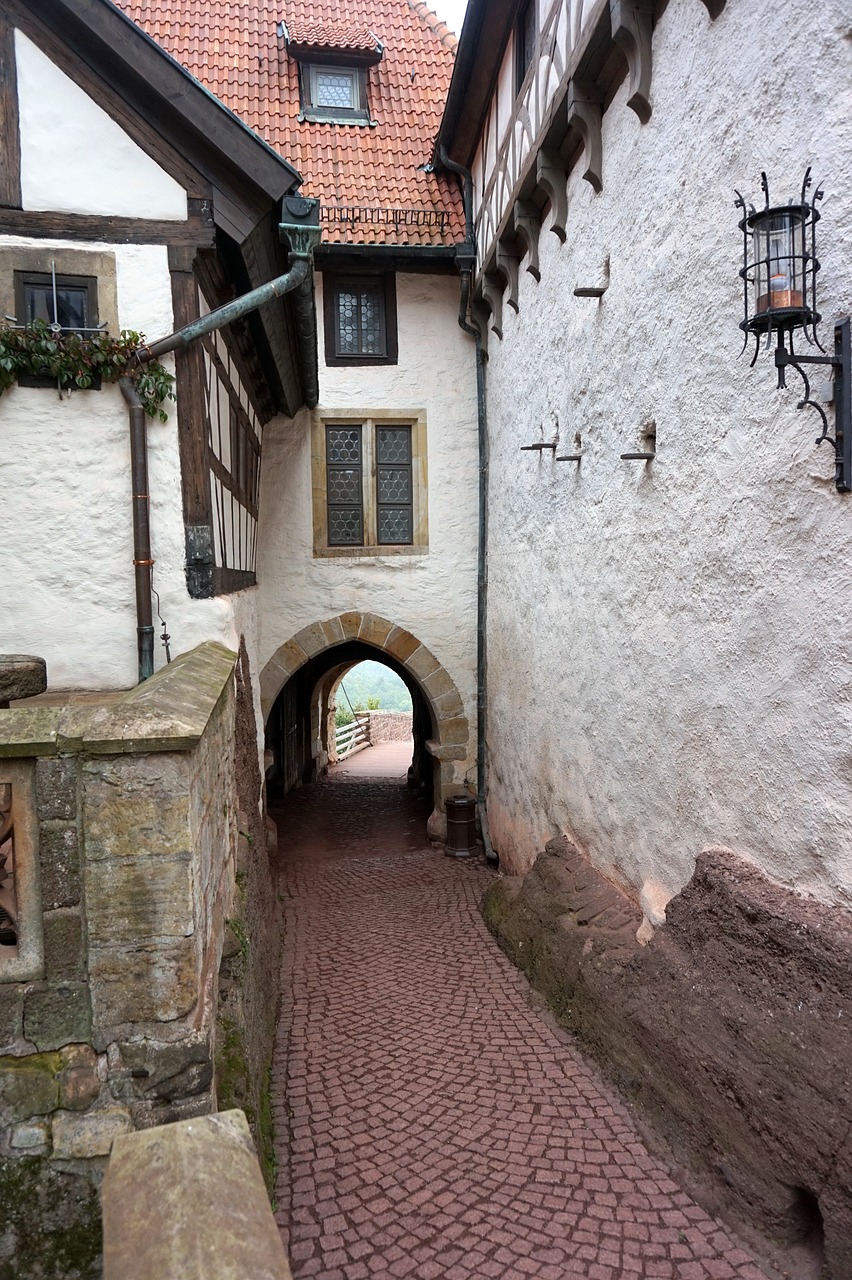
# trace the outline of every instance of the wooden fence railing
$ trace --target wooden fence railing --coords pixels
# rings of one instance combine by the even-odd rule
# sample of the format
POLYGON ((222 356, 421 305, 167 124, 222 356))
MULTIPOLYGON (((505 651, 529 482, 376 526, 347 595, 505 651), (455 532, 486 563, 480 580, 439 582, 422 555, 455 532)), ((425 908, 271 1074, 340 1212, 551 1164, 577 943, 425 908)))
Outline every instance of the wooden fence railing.
POLYGON ((355 751, 370 744, 370 726, 369 715, 363 718, 356 716, 355 720, 347 725, 337 728, 335 736, 335 746, 338 760, 345 759, 355 751))

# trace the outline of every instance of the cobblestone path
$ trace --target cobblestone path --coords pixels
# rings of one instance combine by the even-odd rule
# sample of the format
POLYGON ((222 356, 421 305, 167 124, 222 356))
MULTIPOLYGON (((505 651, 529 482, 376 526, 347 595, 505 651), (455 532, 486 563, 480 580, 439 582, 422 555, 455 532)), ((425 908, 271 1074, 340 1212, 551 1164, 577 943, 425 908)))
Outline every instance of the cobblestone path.
POLYGON ((592 1280, 765 1280, 766 1273, 677 1185, 639 1139, 626 1110, 579 1055, 531 1006, 525 981, 498 949, 483 925, 477 905, 492 872, 422 847, 422 812, 390 783, 336 780, 298 791, 280 816, 281 892, 287 901, 284 994, 272 1086, 279 1161, 276 1211, 295 1276, 334 1280, 464 1280, 583 1277, 592 1280))

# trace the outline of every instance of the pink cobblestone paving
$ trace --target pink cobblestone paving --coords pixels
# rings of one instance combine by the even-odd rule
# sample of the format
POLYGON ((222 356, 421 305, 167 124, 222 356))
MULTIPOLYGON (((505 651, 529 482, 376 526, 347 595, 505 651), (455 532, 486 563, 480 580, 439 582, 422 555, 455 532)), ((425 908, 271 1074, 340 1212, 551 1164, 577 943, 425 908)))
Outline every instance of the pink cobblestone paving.
POLYGON ((477 906, 492 871, 422 847, 423 817, 419 804, 388 782, 336 779, 298 791, 279 816, 281 860, 280 889, 287 903, 283 1003, 272 1083, 278 1154, 277 1215, 295 1276, 333 1280, 563 1280, 766 1280, 767 1275, 724 1229, 688 1196, 641 1142, 628 1113, 580 1055, 530 1004, 527 983, 497 948, 484 926, 477 906))

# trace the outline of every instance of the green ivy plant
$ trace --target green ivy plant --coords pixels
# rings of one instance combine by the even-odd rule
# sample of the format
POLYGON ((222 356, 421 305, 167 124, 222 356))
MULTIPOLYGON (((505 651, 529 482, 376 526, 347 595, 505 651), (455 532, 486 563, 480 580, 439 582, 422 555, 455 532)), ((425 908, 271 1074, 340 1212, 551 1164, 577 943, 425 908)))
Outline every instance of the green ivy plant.
POLYGON ((134 360, 135 353, 144 345, 144 334, 123 330, 117 339, 104 332, 83 335, 76 333, 56 333, 43 321, 38 320, 29 325, 20 327, 0 326, 0 395, 14 384, 20 374, 55 379, 62 389, 91 388, 97 380, 113 382, 126 375, 132 379, 148 416, 167 422, 167 414, 162 406, 166 400, 176 400, 173 389, 174 377, 157 360, 142 365, 134 360))

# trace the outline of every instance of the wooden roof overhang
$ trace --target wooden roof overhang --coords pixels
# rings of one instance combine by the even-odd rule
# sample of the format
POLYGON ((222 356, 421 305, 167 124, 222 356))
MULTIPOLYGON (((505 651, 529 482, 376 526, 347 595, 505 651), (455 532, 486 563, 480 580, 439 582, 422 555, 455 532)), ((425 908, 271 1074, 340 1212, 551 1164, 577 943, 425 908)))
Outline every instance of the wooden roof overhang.
MULTIPOLYGON (((187 189, 191 229, 176 223, 174 240, 190 252, 217 249, 227 275, 220 275, 219 303, 227 292, 234 297, 287 271, 287 247, 279 239, 282 197, 299 189, 302 175, 109 0, 4 0, 6 18, 39 44, 55 63, 95 99, 159 165, 187 189)), ((317 371, 300 368, 295 304, 289 294, 246 318, 267 385, 259 396, 269 417, 275 410, 293 415, 306 400, 305 388, 316 384, 317 371)), ((26 231, 27 213, 17 215, 21 231, 26 231)), ((0 221, 14 220, 13 211, 0 211, 0 221)), ((305 326, 305 310, 301 306, 298 323, 305 326)))

